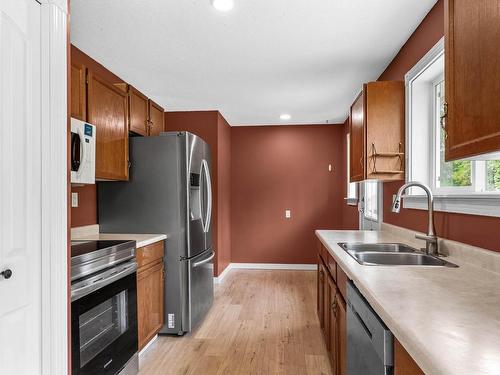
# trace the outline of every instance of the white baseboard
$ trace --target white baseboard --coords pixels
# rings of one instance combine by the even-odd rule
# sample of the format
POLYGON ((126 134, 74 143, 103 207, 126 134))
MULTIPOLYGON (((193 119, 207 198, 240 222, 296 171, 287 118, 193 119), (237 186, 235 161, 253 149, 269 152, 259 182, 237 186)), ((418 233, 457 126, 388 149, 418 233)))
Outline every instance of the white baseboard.
POLYGON ((230 263, 218 277, 214 277, 214 283, 221 283, 222 281, 232 269, 244 269, 267 270, 317 270, 317 264, 292 264, 270 263, 230 263))
POLYGON ((222 282, 222 281, 229 272, 233 267, 231 262, 219 275, 220 276, 214 277, 214 284, 217 284, 222 282))
POLYGON ((292 264, 270 263, 231 263, 232 269, 248 269, 271 270, 316 270, 318 265, 314 264, 292 264))

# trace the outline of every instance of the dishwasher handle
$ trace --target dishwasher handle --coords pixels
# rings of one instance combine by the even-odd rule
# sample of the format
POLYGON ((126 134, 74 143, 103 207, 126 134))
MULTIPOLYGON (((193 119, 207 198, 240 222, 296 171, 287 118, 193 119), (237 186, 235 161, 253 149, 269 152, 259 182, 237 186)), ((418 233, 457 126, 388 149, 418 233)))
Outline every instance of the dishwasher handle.
POLYGON ((352 305, 350 305, 351 309, 352 309, 353 315, 358 321, 366 334, 369 338, 371 341, 372 337, 372 334, 366 323, 364 322, 362 318, 352 305))

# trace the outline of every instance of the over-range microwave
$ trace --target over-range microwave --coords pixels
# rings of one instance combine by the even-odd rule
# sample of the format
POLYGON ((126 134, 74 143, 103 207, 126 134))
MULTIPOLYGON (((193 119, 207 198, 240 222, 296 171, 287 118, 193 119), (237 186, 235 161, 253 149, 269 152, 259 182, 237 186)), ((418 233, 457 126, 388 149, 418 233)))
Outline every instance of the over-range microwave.
POLYGON ((95 184, 95 146, 96 132, 95 126, 80 120, 71 117, 71 183, 80 184, 95 184))

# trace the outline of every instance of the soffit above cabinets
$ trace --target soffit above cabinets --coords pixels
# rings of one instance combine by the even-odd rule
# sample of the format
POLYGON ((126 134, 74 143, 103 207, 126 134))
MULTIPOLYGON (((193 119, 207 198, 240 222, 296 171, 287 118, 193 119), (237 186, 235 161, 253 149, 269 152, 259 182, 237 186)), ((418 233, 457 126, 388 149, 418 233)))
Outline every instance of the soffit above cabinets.
POLYGON ((219 109, 232 125, 264 124, 337 123, 345 121, 350 104, 364 82, 376 80, 432 7, 437 0, 378 0, 374 1, 350 0, 273 0, 234 1, 234 9, 228 12, 217 12, 208 0, 175 1, 171 0, 72 0, 71 37, 73 44, 152 98, 161 105, 173 111, 219 109), (279 120, 281 113, 290 113, 290 120, 279 120))

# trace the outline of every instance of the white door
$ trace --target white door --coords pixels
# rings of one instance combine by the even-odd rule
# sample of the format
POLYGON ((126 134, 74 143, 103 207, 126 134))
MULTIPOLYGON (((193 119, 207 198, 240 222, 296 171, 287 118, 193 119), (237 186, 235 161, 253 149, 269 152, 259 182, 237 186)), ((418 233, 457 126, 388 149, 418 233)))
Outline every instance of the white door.
POLYGON ((382 182, 372 181, 369 180, 359 183, 359 191, 360 197, 358 205, 359 215, 359 226, 360 230, 380 230, 382 219, 383 195, 383 186, 382 182))
POLYGON ((40 4, 34 0, 0 0, 0 272, 4 272, 0 277, 0 373, 5 374, 37 374, 41 372, 41 265, 41 140, 40 88, 41 84, 40 69, 40 4))

